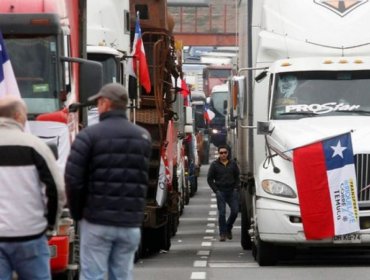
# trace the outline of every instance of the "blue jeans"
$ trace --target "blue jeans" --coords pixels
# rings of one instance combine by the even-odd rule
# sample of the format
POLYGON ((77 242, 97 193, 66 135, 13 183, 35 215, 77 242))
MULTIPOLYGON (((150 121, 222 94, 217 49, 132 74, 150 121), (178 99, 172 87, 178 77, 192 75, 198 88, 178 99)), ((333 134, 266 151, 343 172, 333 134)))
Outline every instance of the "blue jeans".
POLYGON ((80 280, 104 280, 108 270, 108 280, 131 280, 133 267, 134 256, 140 242, 141 236, 140 228, 131 228, 125 227, 107 226, 89 223, 89 222, 83 219, 80 223, 80 232, 81 236, 80 257, 81 268, 80 275, 80 280))
POLYGON ((29 241, 13 242, 0 242, 0 280, 11 280, 13 272, 14 270, 17 274, 19 280, 51 280, 50 265, 50 253, 46 236, 44 236, 29 241))
POLYGON ((217 191, 216 194, 218 211, 218 215, 219 231, 220 235, 226 235, 226 233, 231 232, 234 223, 237 217, 239 209, 239 195, 238 191, 234 190, 230 190, 232 191, 217 191), (226 203, 230 208, 230 214, 226 222, 226 203))

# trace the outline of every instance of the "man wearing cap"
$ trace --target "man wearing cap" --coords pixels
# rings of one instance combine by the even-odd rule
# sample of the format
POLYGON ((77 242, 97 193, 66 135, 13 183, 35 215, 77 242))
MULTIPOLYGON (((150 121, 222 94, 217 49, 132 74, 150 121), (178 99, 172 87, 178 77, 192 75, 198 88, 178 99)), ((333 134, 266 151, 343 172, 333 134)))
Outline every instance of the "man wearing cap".
POLYGON ((132 279, 133 259, 139 244, 141 235, 140 230, 144 216, 144 211, 148 180, 149 161, 151 150, 151 136, 145 129, 128 121, 125 113, 128 100, 127 90, 121 85, 116 83, 106 84, 96 95, 90 97, 89 101, 97 101, 100 122, 84 129, 79 133, 73 143, 66 167, 65 178, 68 202, 72 216, 76 220, 80 221, 81 246, 80 251, 80 260, 81 266, 80 279, 104 279, 107 272, 109 279, 132 279))

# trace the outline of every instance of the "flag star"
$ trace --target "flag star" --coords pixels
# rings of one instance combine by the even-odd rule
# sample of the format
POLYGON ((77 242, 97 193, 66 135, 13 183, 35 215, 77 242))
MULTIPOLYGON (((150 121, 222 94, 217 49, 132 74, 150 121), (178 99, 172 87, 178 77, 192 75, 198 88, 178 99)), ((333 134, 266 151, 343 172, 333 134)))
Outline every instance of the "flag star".
POLYGON ((347 149, 347 147, 345 147, 341 146, 341 142, 339 140, 336 146, 330 146, 333 150, 334 152, 332 156, 333 159, 336 155, 339 155, 342 159, 343 157, 343 151, 347 149))

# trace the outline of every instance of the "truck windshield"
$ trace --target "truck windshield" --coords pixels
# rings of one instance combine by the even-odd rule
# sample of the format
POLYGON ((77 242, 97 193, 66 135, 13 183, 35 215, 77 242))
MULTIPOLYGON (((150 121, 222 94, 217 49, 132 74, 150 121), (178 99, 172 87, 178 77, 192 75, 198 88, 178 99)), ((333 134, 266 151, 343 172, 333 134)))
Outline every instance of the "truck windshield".
POLYGON ((214 112, 219 114, 223 116, 225 116, 225 110, 224 106, 226 99, 227 101, 228 93, 226 92, 213 92, 211 96, 211 106, 214 112))
POLYGON ((47 37, 7 38, 5 42, 11 63, 13 67, 14 71, 21 95, 28 107, 29 114, 37 114, 51 112, 61 109, 56 88, 56 41, 55 37, 49 36, 47 37))
POLYGON ((231 76, 232 74, 232 73, 231 69, 209 69, 209 78, 227 78, 231 76))
POLYGON ((118 76, 118 65, 116 60, 113 56, 101 54, 92 54, 88 53, 88 59, 96 61, 101 63, 103 68, 103 84, 120 82, 120 80, 118 76))
POLYGON ((302 72, 280 73, 276 75, 272 102, 271 119, 297 119, 307 117, 316 117, 319 115, 364 115, 369 116, 370 110, 370 71, 365 70, 359 71, 326 71, 302 72))

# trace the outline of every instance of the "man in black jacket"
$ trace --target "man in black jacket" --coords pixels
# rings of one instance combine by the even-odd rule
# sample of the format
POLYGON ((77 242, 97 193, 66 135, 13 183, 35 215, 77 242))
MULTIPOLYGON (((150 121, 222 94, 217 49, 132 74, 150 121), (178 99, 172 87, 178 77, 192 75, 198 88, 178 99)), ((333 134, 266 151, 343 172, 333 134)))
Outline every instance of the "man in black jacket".
POLYGON ((232 240, 232 231, 233 225, 237 217, 239 209, 239 194, 238 190, 240 181, 239 176, 239 169, 235 161, 228 158, 228 148, 225 144, 218 147, 219 158, 212 162, 208 171, 207 180, 208 184, 216 195, 217 200, 220 241, 225 241, 227 238, 232 240), (230 214, 226 222, 226 204, 228 204, 230 208, 230 214))
POLYGON ((81 221, 81 250, 80 254, 81 266, 81 272, 80 279, 104 279, 107 270, 110 279, 131 279, 134 255, 140 241, 140 229, 144 216, 144 211, 148 180, 149 161, 151 150, 151 136, 145 129, 128 121, 125 114, 128 98, 126 89, 118 83, 112 83, 105 86, 95 95, 88 100, 97 100, 100 122, 84 129, 78 134, 72 146, 70 155, 67 163, 65 177, 68 202, 73 218, 81 221))

